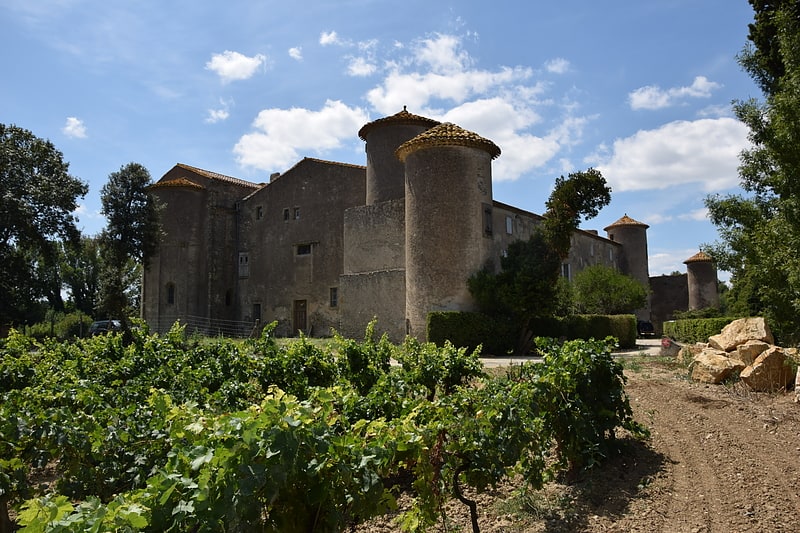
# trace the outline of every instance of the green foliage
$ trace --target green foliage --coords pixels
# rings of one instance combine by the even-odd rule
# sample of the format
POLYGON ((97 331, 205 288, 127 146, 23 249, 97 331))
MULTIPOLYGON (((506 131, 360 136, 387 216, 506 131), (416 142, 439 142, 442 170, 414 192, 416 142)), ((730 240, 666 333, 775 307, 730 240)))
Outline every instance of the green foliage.
POLYGON ((456 348, 447 340, 441 348, 430 342, 422 343, 412 337, 408 337, 396 355, 408 382, 423 385, 428 390, 428 399, 433 400, 436 395, 447 395, 453 393, 457 387, 465 385, 471 380, 483 376, 483 368, 480 358, 480 347, 476 348, 472 353, 468 355, 466 347, 456 348))
POLYGON ((682 319, 665 322, 663 325, 663 334, 679 342, 686 343, 707 342, 709 337, 719 334, 724 327, 736 319, 736 317, 718 317, 716 318, 682 319))
POLYGON ((800 188, 797 177, 800 173, 797 140, 800 136, 800 43, 800 9, 796 2, 788 0, 773 1, 751 0, 756 15, 748 36, 751 42, 739 56, 740 64, 762 88, 765 99, 762 103, 754 99, 735 102, 735 115, 748 127, 751 146, 740 155, 739 177, 745 195, 714 195, 706 199, 710 219, 717 227, 721 241, 707 247, 721 268, 732 273, 729 313, 765 316, 773 326, 773 331, 787 343, 793 343, 800 339, 800 268, 793 259, 800 244, 800 188))
POLYGON ((622 274, 615 269, 604 265, 593 265, 582 270, 575 275, 573 285, 576 302, 579 312, 593 314, 603 314, 608 315, 629 313, 646 305, 649 289, 633 277, 622 274))
POLYGON ((87 193, 88 185, 69 174, 69 164, 63 161, 63 154, 49 141, 38 138, 29 131, 13 125, 0 124, 0 228, 0 323, 29 320, 36 310, 31 303, 48 296, 60 298, 60 290, 53 291, 52 281, 56 279, 57 240, 77 241, 79 233, 75 225, 74 213, 77 207, 77 200, 87 193))
POLYGON ((76 338, 88 335, 89 328, 93 321, 91 317, 79 312, 74 312, 67 314, 62 313, 48 312, 46 321, 35 324, 30 327, 28 333, 31 337, 42 340, 48 337, 52 337, 62 341, 76 338))
POLYGON ((572 340, 583 339, 581 340, 602 339, 610 336, 616 338, 621 348, 632 348, 636 346, 637 328, 636 316, 632 315, 575 315, 562 319, 562 326, 563 336, 567 339, 572 340))
POLYGON ((545 363, 526 365, 501 377, 484 376, 477 352, 409 340, 399 347, 374 338, 374 328, 369 326, 362 344, 337 338, 328 349, 315 346, 303 338, 280 347, 272 335, 275 324, 267 326, 260 337, 248 343, 189 341, 178 323, 165 336, 151 335, 144 326, 132 330, 129 344, 116 333, 65 343, 48 340, 39 343, 14 331, 0 343, 0 506, 11 501, 24 531, 341 531, 395 507, 395 480, 409 479, 417 500, 402 520, 408 530, 424 530, 438 517, 444 500, 467 485, 481 492, 518 473, 534 488, 565 465, 587 467, 611 449, 615 427, 634 430, 618 371, 601 343, 544 344, 545 363), (39 487, 30 482, 46 466, 56 469, 56 487, 39 487), (559 462, 546 461, 554 442, 558 444, 559 462), (388 366, 389 353, 396 357, 401 366, 388 366), (355 374, 362 369, 368 377, 361 381, 355 374))
POLYGON ((537 349, 544 357, 538 384, 540 388, 540 404, 544 414, 544 428, 555 438, 559 460, 570 470, 590 468, 616 450, 615 428, 621 427, 639 436, 647 436, 647 430, 633 420, 631 407, 624 391, 625 378, 621 364, 613 359, 610 351, 615 345, 614 338, 607 338, 603 341, 568 341, 559 346, 553 339, 536 338, 537 349))
POLYGON ((452 311, 439 311, 429 313, 427 319, 427 338, 432 342, 440 346, 449 340, 454 346, 465 347, 469 352, 481 347, 482 354, 501 355, 513 351, 518 333, 515 327, 509 321, 497 320, 490 316, 483 313, 452 311))
POLYGON ((549 244, 561 258, 566 258, 569 253, 572 235, 579 226, 582 219, 588 220, 595 217, 601 209, 610 203, 611 197, 611 191, 601 173, 597 169, 590 168, 585 171, 568 174, 567 179, 562 176, 556 179, 555 186, 546 204, 546 211, 544 223, 544 233, 549 244))
POLYGON ((334 336, 334 342, 339 354, 339 365, 342 376, 353 384, 362 396, 367 394, 383 376, 389 371, 393 348, 386 334, 376 341, 375 336, 375 326, 377 322, 373 320, 368 324, 365 334, 364 341, 360 343, 354 340, 344 338, 336 332, 334 336))
POLYGON ((130 163, 109 175, 108 181, 101 190, 102 214, 109 220, 100 237, 103 261, 99 279, 99 309, 107 316, 121 320, 123 329, 127 331, 128 326, 126 318, 137 305, 141 290, 141 269, 147 267, 150 258, 157 249, 161 232, 158 207, 146 190, 152 183, 149 171, 140 164, 130 163))

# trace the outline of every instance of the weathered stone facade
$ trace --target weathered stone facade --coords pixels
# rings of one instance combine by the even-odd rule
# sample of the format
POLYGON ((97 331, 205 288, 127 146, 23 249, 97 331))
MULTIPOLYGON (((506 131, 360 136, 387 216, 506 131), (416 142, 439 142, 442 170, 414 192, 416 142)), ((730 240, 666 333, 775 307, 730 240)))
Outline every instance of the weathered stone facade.
MULTIPOLYGON (((426 313, 436 310, 470 310, 475 307, 466 285, 467 277, 488 264, 497 267, 510 242, 529 237, 543 217, 493 200, 491 162, 501 151, 493 142, 452 124, 443 124, 404 111, 366 124, 358 134, 366 141, 367 167, 305 158, 283 174, 271 176, 269 183, 252 183, 181 164, 168 171, 150 190, 165 206, 163 220, 165 236, 145 275, 142 315, 155 331, 165 331, 177 318, 209 333, 248 333, 258 325, 277 320, 279 335, 329 335, 332 328, 347 336, 361 336, 367 323, 377 317, 377 332, 386 332, 395 342, 410 334, 424 339, 426 313)), ((576 231, 562 273, 569 277, 589 265, 604 264, 648 281, 646 226, 626 216, 607 228, 610 239, 588 231, 576 231)), ((637 313, 649 320, 649 307, 637 313)))

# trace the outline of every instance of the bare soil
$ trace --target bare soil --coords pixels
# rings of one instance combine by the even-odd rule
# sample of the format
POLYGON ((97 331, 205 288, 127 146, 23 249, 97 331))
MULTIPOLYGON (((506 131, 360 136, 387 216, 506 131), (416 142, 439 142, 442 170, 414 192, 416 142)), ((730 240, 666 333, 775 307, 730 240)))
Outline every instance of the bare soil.
MULTIPOLYGON (((627 392, 637 420, 650 428, 651 438, 646 442, 624 439, 622 452, 571 485, 552 483, 543 489, 520 495, 512 482, 492 493, 472 496, 478 501, 481 532, 630 532, 667 533, 800 532, 800 404, 794 402, 794 393, 754 393, 741 384, 707 385, 689 381, 686 369, 659 357, 641 356, 626 359, 627 392)), ((447 505, 446 518, 434 530, 454 532, 471 531, 468 509, 456 501, 447 505)), ((359 527, 357 531, 387 532, 400 531, 389 516, 359 527)))

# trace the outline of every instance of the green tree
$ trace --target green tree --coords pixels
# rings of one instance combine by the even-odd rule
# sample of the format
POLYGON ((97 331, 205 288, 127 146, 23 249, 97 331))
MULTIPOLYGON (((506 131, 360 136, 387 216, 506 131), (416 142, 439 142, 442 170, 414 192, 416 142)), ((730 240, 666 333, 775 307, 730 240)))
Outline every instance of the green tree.
POLYGON ((147 189, 152 183, 150 174, 145 167, 137 163, 129 163, 110 175, 101 192, 102 211, 109 222, 100 237, 103 261, 99 281, 100 288, 99 309, 108 316, 122 320, 123 328, 127 330, 127 316, 135 311, 136 295, 141 293, 141 268, 146 268, 150 258, 157 250, 160 234, 158 208, 153 198, 148 194, 147 189))
POLYGON ((762 103, 754 99, 735 102, 734 113, 748 127, 751 147, 740 154, 739 180, 746 194, 709 196, 706 201, 711 221, 717 226, 721 240, 706 247, 717 260, 719 267, 732 273, 731 308, 746 314, 764 314, 782 340, 791 342, 800 339, 800 267, 796 260, 800 242, 800 154, 796 142, 800 135, 800 7, 795 0, 750 0, 755 12, 755 22, 750 25, 749 44, 738 57, 740 64, 762 88, 765 99, 762 103))
POLYGON ((567 178, 560 176, 556 180, 554 189, 546 203, 546 210, 544 224, 544 232, 548 241, 555 251, 564 259, 568 256, 571 244, 570 240, 573 233, 579 227, 581 220, 588 220, 595 217, 601 209, 610 203, 611 197, 611 191, 601 173, 597 169, 590 168, 585 171, 569 174, 567 178))
POLYGON ((49 141, 38 138, 32 132, 16 126, 0 124, 0 323, 30 320, 30 313, 40 300, 59 292, 52 290, 52 279, 48 281, 43 277, 52 278, 50 269, 57 267, 57 241, 76 241, 79 236, 73 213, 77 207, 77 200, 87 193, 88 185, 69 174, 68 165, 63 159, 63 154, 49 141))
POLYGON ((101 266, 101 253, 99 239, 95 237, 82 237, 77 244, 63 245, 61 272, 64 286, 69 294, 69 303, 74 309, 90 316, 94 316, 98 300, 100 270, 101 266))
POLYGON ((559 280, 562 260, 568 256, 571 236, 578 227, 581 220, 595 217, 601 208, 610 202, 610 190, 600 172, 591 168, 586 171, 569 174, 567 178, 559 177, 546 204, 547 210, 545 220, 527 241, 517 241, 510 244, 505 255, 501 260, 500 272, 496 272, 490 267, 479 272, 468 280, 468 286, 479 307, 484 313, 509 320, 519 325, 520 336, 516 349, 517 353, 526 353, 530 348, 533 337, 531 325, 535 319, 555 316, 557 312, 569 309, 569 295, 559 280))
POLYGON ((636 309, 644 307, 647 301, 648 289, 636 279, 618 272, 616 269, 602 265, 596 265, 585 268, 576 274, 573 281, 575 300, 580 312, 592 314, 614 314, 631 313, 636 309))

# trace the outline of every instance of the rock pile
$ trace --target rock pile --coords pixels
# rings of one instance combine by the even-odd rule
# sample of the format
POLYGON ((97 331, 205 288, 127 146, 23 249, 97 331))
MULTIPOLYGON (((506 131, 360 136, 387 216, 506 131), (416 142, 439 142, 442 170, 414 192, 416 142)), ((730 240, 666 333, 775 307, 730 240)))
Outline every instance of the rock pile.
MULTIPOLYGON (((718 384, 729 378, 738 376, 753 391, 774 391, 788 389, 794 380, 800 384, 800 370, 795 374, 792 359, 797 360, 797 350, 793 348, 784 348, 774 345, 774 338, 763 318, 747 318, 734 321, 724 328, 720 334, 710 337, 708 342, 682 347, 677 356, 681 361, 691 360, 691 377, 696 381, 718 384)), ((798 401, 800 401, 800 392, 796 392, 798 401)))

